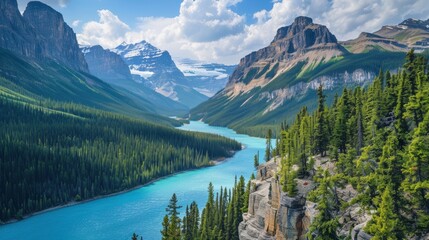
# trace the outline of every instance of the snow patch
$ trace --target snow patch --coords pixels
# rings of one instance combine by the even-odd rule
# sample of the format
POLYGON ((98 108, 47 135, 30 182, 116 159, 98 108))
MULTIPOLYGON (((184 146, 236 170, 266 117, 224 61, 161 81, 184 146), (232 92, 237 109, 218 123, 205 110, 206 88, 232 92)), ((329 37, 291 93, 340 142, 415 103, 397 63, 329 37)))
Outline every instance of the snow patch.
POLYGON ((154 73, 155 72, 147 71, 141 71, 137 69, 131 68, 130 69, 131 74, 138 75, 146 79, 151 77, 154 73))

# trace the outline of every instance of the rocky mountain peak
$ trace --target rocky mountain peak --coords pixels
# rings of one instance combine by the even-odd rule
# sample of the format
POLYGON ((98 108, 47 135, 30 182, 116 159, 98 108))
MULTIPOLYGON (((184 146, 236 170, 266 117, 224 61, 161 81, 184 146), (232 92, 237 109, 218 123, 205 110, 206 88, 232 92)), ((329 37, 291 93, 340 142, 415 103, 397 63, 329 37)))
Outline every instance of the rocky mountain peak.
POLYGON ((132 77, 128 66, 119 55, 109 50, 104 49, 99 45, 95 45, 82 48, 82 52, 84 53, 85 59, 88 65, 90 73, 104 80, 109 83, 118 84, 119 81, 132 81, 132 77))
POLYGON ((367 38, 382 38, 382 37, 375 34, 366 32, 362 32, 358 37, 358 39, 367 38))
POLYGON ((404 26, 414 28, 418 28, 426 30, 429 30, 429 19, 425 21, 424 20, 409 18, 400 23, 399 26, 404 26))
POLYGON ((269 46, 252 53, 243 58, 232 75, 225 89, 230 95, 235 95, 252 90, 256 86, 263 86, 267 84, 277 76, 300 63, 304 63, 304 70, 312 67, 336 57, 348 53, 342 46, 338 44, 336 37, 329 31, 327 27, 319 24, 314 24, 312 19, 308 17, 297 17, 291 25, 283 27, 277 30, 277 34, 269 46), (237 87, 236 83, 247 85, 244 87, 237 87))
POLYGON ((36 37, 34 32, 32 28, 23 18, 20 13, 18 9, 17 0, 1 0, 0 5, 0 47, 10 50, 20 55, 33 58, 36 57, 36 48, 37 48, 35 39, 36 37))
POLYGON ((79 48, 77 41, 76 36, 71 27, 66 24, 61 14, 45 4, 37 1, 29 2, 23 16, 27 23, 32 26, 37 36, 40 54, 42 57, 51 58, 76 70, 88 72, 88 68, 83 55, 79 48))
POLYGON ((309 17, 303 16, 299 16, 295 18, 293 25, 304 26, 304 27, 309 25, 313 23, 313 20, 309 17))
POLYGON ((289 26, 283 27, 278 30, 276 35, 272 43, 282 46, 288 53, 291 53, 318 45, 322 44, 337 43, 337 39, 334 35, 330 33, 326 26, 314 24, 311 18, 302 16, 296 18, 294 22, 289 26))

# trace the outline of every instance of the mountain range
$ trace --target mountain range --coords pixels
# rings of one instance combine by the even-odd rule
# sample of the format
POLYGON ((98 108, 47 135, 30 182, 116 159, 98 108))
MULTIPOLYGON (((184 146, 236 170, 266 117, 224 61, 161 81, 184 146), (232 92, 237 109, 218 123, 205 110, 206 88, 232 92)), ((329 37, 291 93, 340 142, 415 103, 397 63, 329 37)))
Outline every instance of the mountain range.
POLYGON ((190 108, 191 108, 208 99, 206 96, 193 89, 188 80, 178 68, 172 59, 168 51, 163 51, 157 48, 145 41, 133 44, 128 44, 124 43, 111 50, 121 56, 125 62, 129 67, 134 80, 143 84, 161 94, 190 108))
MULTIPOLYGON (((0 15, 0 80, 1 84, 0 95, 23 103, 34 104, 47 100, 76 103, 103 110, 110 111, 144 119, 158 123, 178 125, 179 123, 172 119, 160 116, 163 109, 153 104, 154 100, 141 94, 137 94, 122 88, 117 88, 90 74, 87 62, 77 42, 76 36, 72 29, 64 21, 62 15, 44 3, 38 2, 30 2, 22 16, 19 11, 16 0, 0 1, 0 11, 5 14, 0 15)), ((180 114, 187 111, 186 107, 178 108, 180 114)), ((167 101, 166 105, 173 104, 167 101)))
POLYGON ((374 33, 363 33, 356 39, 340 43, 325 25, 315 24, 311 18, 305 17, 297 17, 291 25, 278 29, 277 33, 270 45, 257 51, 253 52, 241 59, 239 64, 231 76, 225 88, 211 98, 190 111, 190 118, 196 120, 202 120, 210 124, 230 127, 241 132, 257 135, 265 134, 267 128, 278 126, 281 121, 289 122, 303 106, 307 106, 310 111, 316 109, 316 89, 322 84, 329 103, 333 102, 334 96, 342 91, 344 87, 363 86, 371 82, 381 69, 395 71, 402 65, 405 54, 411 47, 421 52, 427 48, 428 34, 427 21, 422 21, 409 19, 396 26, 386 26, 374 33))
POLYGON ((363 86, 372 81, 380 69, 395 71, 402 65, 405 52, 412 48, 422 53, 429 45, 428 21, 408 19, 395 26, 385 26, 373 33, 362 33, 357 39, 339 42, 326 26, 314 23, 309 17, 298 17, 291 25, 280 28, 270 45, 242 58, 237 67, 178 58, 175 63, 168 51, 161 50, 145 41, 129 44, 123 43, 113 49, 104 49, 99 46, 90 46, 80 49, 74 32, 64 21, 60 13, 40 2, 30 2, 22 16, 14 0, 0 2, 0 7, 3 13, 0 17, 1 25, 2 68, 0 75, 8 90, 52 99, 71 101, 103 109, 135 115, 141 114, 155 120, 160 116, 185 115, 190 108, 190 118, 216 125, 228 126, 239 131, 257 135, 281 121, 290 121, 303 105, 313 110, 315 106, 315 90, 322 84, 329 104, 344 87, 363 86))

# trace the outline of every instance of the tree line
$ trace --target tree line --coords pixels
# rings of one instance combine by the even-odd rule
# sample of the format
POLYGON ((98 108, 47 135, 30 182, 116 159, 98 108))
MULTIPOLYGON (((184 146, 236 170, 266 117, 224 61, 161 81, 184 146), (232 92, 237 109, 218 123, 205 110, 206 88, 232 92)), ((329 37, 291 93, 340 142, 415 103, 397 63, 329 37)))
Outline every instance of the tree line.
POLYGON ((28 214, 72 201, 79 201, 131 188, 148 182, 156 178, 184 170, 210 165, 213 159, 231 156, 234 151, 241 149, 241 145, 237 142, 217 135, 181 131, 112 113, 101 111, 75 104, 47 101, 35 104, 25 103, 1 95, 0 101, 0 221, 6 221, 15 218, 20 218, 28 214))
POLYGON ((241 176, 235 183, 233 189, 221 188, 219 192, 215 194, 213 186, 211 182, 208 187, 208 199, 201 213, 196 202, 192 202, 184 211, 184 215, 181 219, 179 210, 183 207, 178 205, 178 200, 175 193, 171 198, 169 204, 166 209, 167 213, 163 219, 161 232, 163 240, 176 240, 181 239, 192 240, 196 239, 207 240, 239 240, 238 226, 243 219, 242 214, 247 211, 250 191, 250 181, 246 184, 244 177, 241 176))

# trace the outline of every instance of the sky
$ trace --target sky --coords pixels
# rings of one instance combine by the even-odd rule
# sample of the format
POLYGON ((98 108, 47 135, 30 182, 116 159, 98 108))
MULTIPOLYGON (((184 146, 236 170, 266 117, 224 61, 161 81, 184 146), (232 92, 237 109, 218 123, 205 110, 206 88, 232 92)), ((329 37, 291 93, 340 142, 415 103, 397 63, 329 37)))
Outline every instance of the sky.
MULTIPOLYGON (((169 51, 173 58, 187 58, 207 62, 214 62, 226 64, 238 64, 240 59, 251 52, 267 46, 272 40, 278 28, 290 25, 296 16, 307 16, 313 18, 313 22, 326 25, 339 40, 348 40, 356 37, 362 32, 373 32, 385 25, 395 25, 408 18, 413 18, 425 20, 429 18, 429 5, 426 0, 41 0, 63 14, 65 20, 76 32, 79 43, 85 45, 94 45, 98 44, 106 48, 113 48, 123 42, 134 43, 145 40, 161 49, 169 51)), ((19 7, 22 13, 29 0, 18 0, 19 7)))

